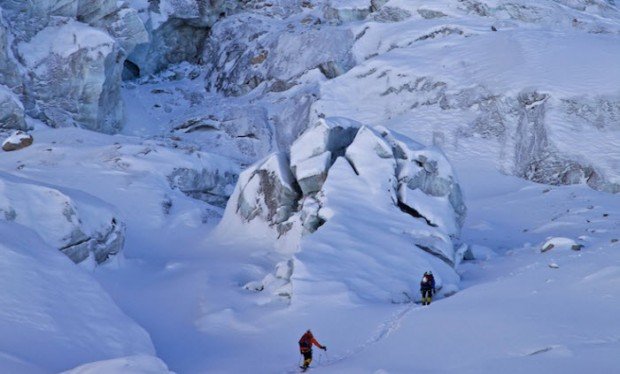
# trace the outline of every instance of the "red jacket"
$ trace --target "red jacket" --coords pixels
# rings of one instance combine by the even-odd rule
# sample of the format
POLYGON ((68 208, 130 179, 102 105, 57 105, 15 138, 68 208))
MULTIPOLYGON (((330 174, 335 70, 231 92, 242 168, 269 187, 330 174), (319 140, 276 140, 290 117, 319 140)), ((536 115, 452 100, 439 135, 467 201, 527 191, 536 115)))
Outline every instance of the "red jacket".
POLYGON ((323 347, 314 337, 310 331, 308 331, 303 335, 299 341, 299 345, 301 353, 307 352, 312 350, 312 346, 313 344, 319 348, 323 348, 323 347))

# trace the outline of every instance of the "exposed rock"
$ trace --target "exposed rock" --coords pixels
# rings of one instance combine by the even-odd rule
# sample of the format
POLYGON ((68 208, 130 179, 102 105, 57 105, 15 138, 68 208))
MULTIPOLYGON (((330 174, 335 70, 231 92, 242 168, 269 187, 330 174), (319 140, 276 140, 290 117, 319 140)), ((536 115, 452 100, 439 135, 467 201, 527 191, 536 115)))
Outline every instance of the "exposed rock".
MULTIPOLYGON (((340 24, 345 22, 358 21, 365 19, 371 12, 374 8, 369 0, 353 0, 355 1, 339 2, 327 2, 323 10, 323 15, 325 19, 335 24, 340 24)), ((379 3, 376 0, 375 3, 379 3)))
POLYGON ((6 24, 5 26, 4 13, 1 7, 0 10, 0 85, 5 85, 9 87, 14 88, 21 85, 22 78, 19 73, 15 62, 12 56, 12 52, 9 45, 9 34, 6 24))
POLYGON ((136 49, 127 57, 131 67, 135 66, 134 71, 138 74, 126 74, 126 77, 143 76, 159 72, 171 64, 187 61, 195 64, 200 61, 202 52, 211 28, 215 22, 239 6, 239 2, 235 0, 204 1, 200 0, 162 0, 149 2, 148 9, 139 9, 143 20, 147 27, 150 42, 138 45, 136 49))
POLYGON ((117 0, 79 0, 77 3, 77 20, 82 22, 89 23, 100 19, 112 13, 116 10, 117 4, 117 0))
POLYGON ((2 19, 0 23, 0 83, 8 86, 21 98, 27 114, 53 127, 78 126, 106 133, 115 133, 122 127, 123 111, 119 90, 125 57, 139 44, 148 42, 148 35, 136 10, 129 8, 128 3, 114 0, 44 0, 35 2, 5 1, 1 3, 2 19))
POLYGON ((391 22, 400 22, 406 20, 412 16, 411 12, 400 8, 394 7, 387 6, 383 7, 377 12, 373 15, 373 19, 378 22, 382 22, 386 23, 391 22))
POLYGON ((109 226, 100 232, 95 232, 90 237, 80 230, 76 230, 72 233, 70 242, 59 250, 69 257, 74 263, 79 263, 85 260, 92 255, 96 263, 99 264, 106 262, 110 257, 119 253, 122 249, 124 245, 125 235, 125 225, 118 223, 114 217, 110 222, 109 226))
MULTIPOLYGON (((271 225, 287 221, 300 206, 301 224, 312 232, 326 220, 320 216, 322 188, 331 167, 338 157, 345 157, 357 175, 361 176, 371 185, 386 178, 390 180, 390 191, 394 205, 407 213, 423 219, 429 226, 440 228, 444 233, 454 237, 458 236, 465 217, 466 210, 459 186, 454 177, 449 162, 439 151, 426 149, 418 143, 395 136, 385 128, 373 129, 343 118, 331 118, 327 120, 321 120, 313 127, 307 131, 291 146, 290 161, 282 154, 276 154, 241 174, 236 194, 238 202, 235 209, 247 222, 259 216, 271 225), (283 209, 285 213, 279 213, 279 209, 283 209)), ((455 256, 452 247, 446 257, 451 258, 455 256)))
POLYGON ((21 131, 16 131, 8 138, 3 142, 2 147, 3 151, 14 151, 22 149, 32 145, 33 141, 33 137, 31 135, 21 131))
POLYGON ((78 5, 78 0, 42 0, 33 2, 19 1, 2 1, 1 7, 2 7, 3 18, 9 23, 11 32, 16 36, 17 40, 24 41, 28 41, 40 31, 49 25, 50 21, 53 17, 66 17, 73 18, 77 17, 78 5))
POLYGON ((473 0, 458 0, 464 10, 471 13, 481 16, 490 16, 490 12, 489 7, 485 3, 473 0))
POLYGON ((203 46, 209 33, 209 28, 202 26, 197 26, 187 20, 172 18, 155 30, 150 32, 150 43, 142 44, 138 45, 128 57, 127 60, 138 68, 138 76, 144 76, 158 72, 171 64, 179 63, 185 61, 192 63, 197 63, 200 58, 203 46))
POLYGON ((11 92, 7 87, 0 85, 0 129, 9 129, 26 130, 27 126, 24 117, 24 108, 18 97, 11 92))

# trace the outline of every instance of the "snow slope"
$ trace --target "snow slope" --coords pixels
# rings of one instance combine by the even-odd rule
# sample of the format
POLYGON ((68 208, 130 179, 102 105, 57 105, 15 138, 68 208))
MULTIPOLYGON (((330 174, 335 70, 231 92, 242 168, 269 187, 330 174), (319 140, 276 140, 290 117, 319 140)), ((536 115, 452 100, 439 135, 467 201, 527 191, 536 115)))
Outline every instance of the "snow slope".
POLYGON ((539 182, 555 184, 587 182, 595 188, 614 192, 618 179, 618 93, 619 71, 616 67, 618 58, 618 10, 611 5, 601 6, 601 15, 596 15, 595 7, 576 10, 554 2, 465 2, 443 1, 424 6, 419 2, 390 1, 387 6, 394 5, 413 14, 404 21, 391 23, 367 22, 353 26, 358 37, 353 50, 359 63, 355 68, 321 86, 320 98, 313 106, 314 115, 342 116, 368 123, 379 123, 424 142, 439 144, 453 159, 464 152, 474 152, 483 138, 490 153, 477 153, 477 157, 495 162, 499 170, 539 182), (469 4, 478 14, 465 13, 463 8, 469 4), (423 10, 438 12, 436 17, 425 17, 423 10))
MULTIPOLYGON (((247 2, 245 11, 219 25, 219 34, 243 35, 239 60, 225 60, 232 40, 214 39, 213 56, 222 56, 223 68, 179 64, 160 74, 125 84, 122 94, 127 109, 124 135, 110 136, 73 128, 48 129, 28 119, 35 142, 28 148, 0 156, 2 182, 20 180, 68 191, 114 211, 127 226, 124 254, 98 267, 77 267, 23 225, 0 221, 0 277, 4 286, 0 294, 0 369, 6 372, 29 373, 71 370, 78 372, 281 373, 298 372, 298 338, 310 327, 328 352, 315 351, 314 371, 325 373, 429 373, 616 372, 620 340, 618 324, 620 275, 620 201, 616 195, 595 191, 582 184, 558 187, 552 184, 584 182, 603 191, 615 191, 618 177, 618 18, 618 6, 599 0, 518 1, 387 1, 296 2, 279 0, 271 7, 260 1, 247 2), (285 251, 287 242, 275 241, 273 232, 252 223, 215 229, 240 170, 271 152, 284 149, 321 114, 339 115, 395 130, 427 146, 434 146, 446 153, 460 182, 468 209, 460 239, 472 247, 475 257, 458 265, 448 283, 457 284, 460 292, 444 294, 427 308, 415 304, 420 273, 430 266, 444 266, 433 256, 407 255, 407 234, 417 224, 391 211, 382 184, 351 184, 355 174, 339 161, 324 188, 346 194, 329 194, 330 222, 285 251), (281 47, 274 62, 259 50, 281 39, 298 48, 303 39, 316 50, 331 39, 328 30, 335 30, 350 44, 351 52, 335 47, 342 61, 296 61, 297 52, 281 47), (224 92, 204 92, 217 78, 233 71, 243 89, 255 88, 242 97, 227 97, 224 92), (291 299, 248 287, 269 279, 277 290, 291 260, 294 268, 291 299), (411 298, 394 298, 389 288, 410 290, 411 298), (257 18, 256 30, 238 26, 257 18), (548 242, 571 243, 542 251, 548 242), (507 174, 548 183, 537 184, 507 174), (257 71, 263 81, 248 79, 257 71)), ((35 211, 28 226, 42 229, 35 211)), ((305 170, 312 175, 321 165, 317 162, 305 170)), ((147 2, 131 1, 144 11, 147 2)))
POLYGON ((63 254, 45 244, 35 232, 20 225, 1 221, 0 226, 0 235, 2 239, 0 246, 0 277, 4 286, 0 294, 0 330, 2 334, 0 366, 4 370, 14 372, 47 372, 67 369, 84 362, 100 360, 135 354, 153 355, 155 350, 147 332, 123 313, 109 296, 88 272, 76 266, 63 254))

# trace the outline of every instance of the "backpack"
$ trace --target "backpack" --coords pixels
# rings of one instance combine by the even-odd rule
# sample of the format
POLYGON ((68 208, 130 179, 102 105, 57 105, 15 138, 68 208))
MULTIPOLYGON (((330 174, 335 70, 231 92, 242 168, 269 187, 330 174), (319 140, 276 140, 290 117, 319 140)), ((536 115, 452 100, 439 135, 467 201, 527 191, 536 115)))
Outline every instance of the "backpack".
POLYGON ((304 334, 300 340, 299 341, 299 346, 301 351, 306 351, 310 350, 312 345, 311 341, 311 337, 304 334))

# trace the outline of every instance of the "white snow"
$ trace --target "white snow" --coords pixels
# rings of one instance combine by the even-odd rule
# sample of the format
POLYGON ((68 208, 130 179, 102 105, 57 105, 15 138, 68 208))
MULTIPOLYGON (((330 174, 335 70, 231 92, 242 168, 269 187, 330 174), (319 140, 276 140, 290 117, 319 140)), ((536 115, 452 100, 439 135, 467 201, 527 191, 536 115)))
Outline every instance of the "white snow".
POLYGON ((296 177, 300 180, 309 177, 317 175, 327 170, 331 161, 332 156, 331 152, 327 151, 326 152, 299 162, 295 165, 296 167, 296 177))
POLYGON ((20 144, 23 139, 26 139, 30 137, 30 135, 22 131, 15 131, 2 142, 2 147, 6 144, 20 144))
POLYGON ((12 361, 18 372, 28 372, 30 366, 37 367, 46 372, 67 369, 85 362, 136 354, 154 354, 155 350, 147 332, 124 314, 92 276, 72 263, 66 256, 44 243, 35 232, 18 224, 0 221, 0 235, 2 239, 0 246, 0 280, 4 286, 0 292, 0 329, 3 335, 0 350, 3 355, 2 362, 12 361))
MULTIPOLYGON (((550 95, 545 120, 555 150, 597 167, 616 181, 620 164, 617 121, 613 109, 599 115, 611 118, 602 130, 588 125, 589 111, 583 102, 619 97, 618 7, 602 1, 484 1, 489 17, 465 8, 473 1, 389 0, 385 6, 407 10, 412 16, 400 22, 377 22, 371 17, 340 26, 317 24, 322 39, 341 26, 327 54, 345 56, 339 45, 357 37, 352 51, 358 66, 334 79, 327 79, 316 69, 305 71, 297 61, 278 61, 272 65, 276 75, 299 74, 294 83, 314 85, 312 89, 292 88, 290 92, 316 94, 319 101, 310 109, 317 132, 298 142, 291 163, 308 175, 318 172, 332 155, 316 145, 321 133, 320 115, 346 117, 409 136, 377 142, 373 157, 359 150, 382 128, 365 126, 346 155, 337 158, 326 179, 320 215, 328 220, 315 233, 278 239, 273 229, 256 221, 245 223, 233 215, 222 218, 223 209, 193 198, 172 187, 168 176, 178 168, 235 174, 261 158, 290 186, 286 155, 263 159, 276 148, 275 133, 246 153, 213 132, 183 134, 172 139, 169 132, 178 121, 211 112, 262 113, 287 137, 298 133, 271 119, 275 113, 291 110, 290 117, 300 117, 278 93, 253 92, 246 97, 233 98, 203 91, 204 78, 175 80, 176 69, 155 78, 129 83, 122 90, 128 110, 124 135, 108 136, 74 128, 50 129, 39 126, 32 132, 37 142, 20 152, 1 153, 0 175, 0 371, 11 373, 104 373, 115 372, 142 373, 290 373, 299 371, 298 339, 309 327, 328 351, 316 351, 312 369, 318 373, 615 373, 618 369, 620 299, 620 198, 582 185, 556 186, 531 183, 510 175, 514 138, 459 132, 475 122, 480 109, 479 96, 514 95, 531 88, 550 95), (398 192, 385 170, 394 169, 391 142, 407 142, 409 161, 446 152, 439 169, 458 176, 468 209, 458 240, 393 208, 398 192), (122 255, 102 267, 78 267, 51 246, 71 225, 54 218, 64 203, 75 204, 82 225, 93 229, 113 211, 127 226, 127 240, 122 255), (461 262, 456 269, 435 256, 414 248, 431 243, 448 257, 455 245, 468 244, 476 259, 461 262), (436 274, 439 293, 430 306, 418 306, 420 276, 430 269, 436 274), (561 98, 579 98, 580 112, 568 113, 561 98), (417 10, 422 6, 446 15, 426 20, 417 10), (5 214, 8 206, 19 205, 16 218, 5 214), (434 102, 443 86, 447 103, 434 102)), ((52 53, 71 54, 82 44, 106 48, 113 40, 76 21, 58 23, 17 48, 29 67, 52 53)), ((293 53, 316 62, 302 46, 314 40, 285 25, 307 15, 322 16, 322 6, 274 23, 272 33, 280 35, 279 56, 285 60, 293 53)), ((430 197, 408 190, 414 208, 434 223, 456 233, 453 222, 445 219, 451 203, 442 197, 430 197)), ((357 9, 370 1, 332 1, 337 9, 357 9)), ((148 2, 130 0, 144 18, 148 2)), ((503 114, 517 118, 498 102, 503 114)), ((345 129, 353 122, 340 118, 345 129)), ((302 202, 319 210, 315 201, 302 202)))
POLYGON ((153 356, 139 355, 137 356, 131 356, 96 362, 86 364, 70 370, 63 372, 65 374, 100 374, 117 372, 115 373, 140 374, 154 374, 167 373, 169 372, 167 366, 161 360, 153 356))
POLYGON ((47 59, 51 55, 56 55, 66 58, 82 49, 86 50, 91 59, 97 59, 98 56, 107 56, 112 50, 115 43, 114 39, 106 33, 80 22, 70 20, 63 24, 56 26, 50 26, 38 33, 28 42, 22 42, 19 46, 19 54, 25 61, 27 66, 36 69, 43 60, 47 59))

